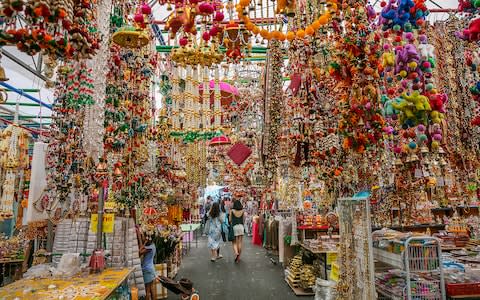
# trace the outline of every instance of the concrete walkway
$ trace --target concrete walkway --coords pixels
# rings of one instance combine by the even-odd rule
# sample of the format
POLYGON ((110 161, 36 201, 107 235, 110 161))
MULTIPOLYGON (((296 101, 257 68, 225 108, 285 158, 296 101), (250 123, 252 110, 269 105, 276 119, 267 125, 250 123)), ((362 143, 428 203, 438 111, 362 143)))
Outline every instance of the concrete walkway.
MULTIPOLYGON (((187 278, 193 281, 195 287, 199 292, 201 300, 278 300, 303 299, 310 300, 314 297, 296 297, 292 291, 284 280, 283 269, 280 264, 274 265, 264 248, 252 245, 250 238, 245 238, 243 251, 241 261, 237 264, 234 263, 234 259, 230 242, 222 247, 221 252, 224 258, 214 262, 210 262, 209 250, 206 244, 206 237, 199 238, 198 249, 193 242, 192 247, 184 258, 176 279, 187 278)), ((171 292, 168 299, 178 299, 171 292)))

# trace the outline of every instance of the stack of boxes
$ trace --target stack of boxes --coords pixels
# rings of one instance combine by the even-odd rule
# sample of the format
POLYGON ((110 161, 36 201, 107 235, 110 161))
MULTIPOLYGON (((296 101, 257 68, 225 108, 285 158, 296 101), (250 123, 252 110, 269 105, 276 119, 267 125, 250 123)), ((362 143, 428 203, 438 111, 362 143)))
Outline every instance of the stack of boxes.
MULTIPOLYGON (((106 265, 109 267, 131 267, 135 268, 133 273, 129 280, 129 286, 137 285, 139 296, 145 296, 145 289, 141 267, 141 261, 139 255, 139 247, 134 223, 133 219, 129 219, 118 217, 115 221, 113 233, 105 233, 106 253, 110 253, 110 258, 106 265)), ((96 247, 96 233, 89 232, 90 220, 86 218, 81 218, 76 220, 66 219, 62 221, 57 225, 53 249, 53 253, 74 253, 91 254, 96 247)), ((55 255, 54 262, 58 264, 60 257, 55 255)))

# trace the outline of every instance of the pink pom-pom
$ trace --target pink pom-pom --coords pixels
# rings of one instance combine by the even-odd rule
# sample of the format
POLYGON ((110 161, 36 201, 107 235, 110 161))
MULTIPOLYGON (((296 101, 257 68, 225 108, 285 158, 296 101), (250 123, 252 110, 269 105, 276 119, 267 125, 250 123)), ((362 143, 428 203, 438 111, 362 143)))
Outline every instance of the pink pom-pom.
POLYGON ((210 34, 208 32, 204 32, 202 35, 203 40, 205 41, 209 41, 210 37, 210 34))
POLYGON ((209 33, 211 37, 215 37, 219 32, 219 31, 218 27, 215 26, 211 28, 209 32, 209 33))
POLYGON ((423 68, 427 68, 425 69, 430 68, 431 68, 431 65, 429 61, 426 61, 422 63, 423 68))
POLYGON ((393 151, 394 149, 394 153, 399 154, 402 152, 402 148, 398 146, 394 146, 393 151))
POLYGON ((141 7, 142 14, 146 15, 150 15, 152 13, 152 9, 151 8, 148 4, 144 3, 141 7))
POLYGON ((209 15, 213 13, 214 11, 214 6, 207 2, 202 2, 199 6, 199 10, 200 14, 205 15, 209 15))
POLYGON ((223 21, 224 17, 224 15, 221 11, 217 11, 219 12, 216 12, 214 19, 215 21, 219 22, 223 21))
POLYGON ((435 134, 432 136, 433 140, 437 141, 441 141, 442 139, 442 135, 437 133, 438 134, 435 134))
POLYGON ((412 40, 413 38, 413 33, 409 32, 408 31, 405 35, 405 38, 408 40, 412 40))
POLYGON ((139 14, 135 14, 134 17, 134 22, 139 23, 144 23, 144 18, 143 14, 137 13, 139 14))
POLYGON ((423 133, 424 131, 425 133, 426 127, 422 124, 421 124, 417 126, 417 129, 418 131, 423 133))
POLYGON ((185 37, 183 37, 179 39, 179 45, 183 47, 187 45, 188 43, 188 39, 185 37))

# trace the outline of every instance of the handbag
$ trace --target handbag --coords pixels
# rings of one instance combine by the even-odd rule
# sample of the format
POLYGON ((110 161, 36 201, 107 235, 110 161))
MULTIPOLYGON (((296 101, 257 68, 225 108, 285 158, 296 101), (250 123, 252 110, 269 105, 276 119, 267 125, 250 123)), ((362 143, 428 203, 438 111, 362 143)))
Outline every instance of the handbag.
POLYGON ((233 227, 230 223, 229 227, 228 236, 228 241, 234 241, 235 237, 233 227))
POLYGON ((226 242, 227 240, 226 234, 223 229, 223 225, 222 227, 221 234, 223 242, 226 242))
POLYGON ((229 230, 228 219, 227 215, 225 214, 224 220, 222 221, 221 226, 221 234, 223 242, 226 242, 227 240, 227 235, 229 234, 229 230))

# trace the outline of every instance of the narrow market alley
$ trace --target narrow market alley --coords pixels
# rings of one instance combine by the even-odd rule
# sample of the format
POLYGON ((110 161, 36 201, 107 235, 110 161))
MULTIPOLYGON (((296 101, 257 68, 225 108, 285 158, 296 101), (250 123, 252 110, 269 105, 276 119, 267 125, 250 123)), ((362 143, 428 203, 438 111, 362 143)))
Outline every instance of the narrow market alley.
MULTIPOLYGON (((190 250, 183 259, 182 266, 176 279, 187 278, 194 282, 194 288, 198 290, 201 299, 214 300, 261 300, 268 299, 283 300, 298 299, 283 279, 283 269, 279 263, 276 256, 274 259, 277 264, 274 264, 268 255, 265 249, 252 245, 250 238, 245 238, 242 257, 239 263, 235 264, 230 244, 228 243, 221 248, 221 252, 224 258, 220 259, 215 262, 211 262, 208 249, 206 245, 206 238, 199 238, 198 247, 193 244, 190 250)), ((174 294, 169 293, 169 300, 177 299, 174 294)), ((302 297, 302 299, 313 299, 313 297, 302 297)))

